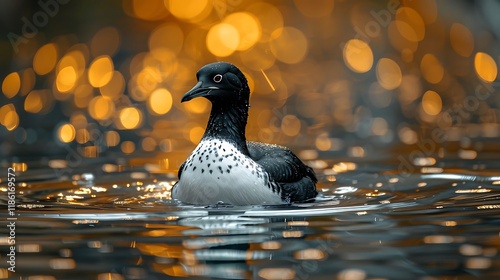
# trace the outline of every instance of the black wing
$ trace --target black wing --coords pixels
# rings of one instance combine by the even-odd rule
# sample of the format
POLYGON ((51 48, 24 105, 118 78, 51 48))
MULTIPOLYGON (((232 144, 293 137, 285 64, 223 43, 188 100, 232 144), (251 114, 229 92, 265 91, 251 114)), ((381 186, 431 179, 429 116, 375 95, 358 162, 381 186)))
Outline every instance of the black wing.
POLYGON ((302 201, 310 199, 317 195, 315 185, 317 179, 313 169, 306 165, 288 148, 277 145, 273 145, 254 142, 247 142, 250 157, 264 168, 269 175, 271 180, 279 185, 282 191, 282 198, 291 202, 296 201, 302 201))

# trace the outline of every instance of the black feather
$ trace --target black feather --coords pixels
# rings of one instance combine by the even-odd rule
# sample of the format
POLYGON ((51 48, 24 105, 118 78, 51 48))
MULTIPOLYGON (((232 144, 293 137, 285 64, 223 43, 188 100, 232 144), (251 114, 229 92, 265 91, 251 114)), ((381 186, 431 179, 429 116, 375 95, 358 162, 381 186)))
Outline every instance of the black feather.
POLYGON ((263 167, 268 174, 271 181, 278 185, 281 190, 281 196, 284 201, 291 202, 304 201, 315 197, 317 193, 315 186, 317 179, 313 169, 304 164, 291 150, 283 146, 252 142, 247 142, 249 156, 256 162, 263 167))

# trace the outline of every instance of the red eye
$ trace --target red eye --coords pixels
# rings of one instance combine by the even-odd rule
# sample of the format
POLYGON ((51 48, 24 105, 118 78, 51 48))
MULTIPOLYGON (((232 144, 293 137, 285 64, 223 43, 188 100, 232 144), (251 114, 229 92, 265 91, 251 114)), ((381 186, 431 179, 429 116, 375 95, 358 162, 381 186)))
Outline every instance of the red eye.
POLYGON ((222 81, 222 75, 220 74, 218 74, 214 76, 213 81, 217 83, 218 83, 222 81))

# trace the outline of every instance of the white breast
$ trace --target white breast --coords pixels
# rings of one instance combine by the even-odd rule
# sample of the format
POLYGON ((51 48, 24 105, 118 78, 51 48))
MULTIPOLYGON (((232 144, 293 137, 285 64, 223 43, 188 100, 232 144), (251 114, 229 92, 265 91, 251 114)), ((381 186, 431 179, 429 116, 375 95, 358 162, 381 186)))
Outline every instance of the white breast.
POLYGON ((201 141, 194 151, 186 161, 181 177, 179 181, 173 190, 172 197, 185 203, 198 204, 213 204, 221 202, 237 205, 281 204, 283 203, 278 193, 273 191, 270 187, 268 176, 263 168, 247 156, 238 151, 232 144, 225 141, 212 139, 201 141))

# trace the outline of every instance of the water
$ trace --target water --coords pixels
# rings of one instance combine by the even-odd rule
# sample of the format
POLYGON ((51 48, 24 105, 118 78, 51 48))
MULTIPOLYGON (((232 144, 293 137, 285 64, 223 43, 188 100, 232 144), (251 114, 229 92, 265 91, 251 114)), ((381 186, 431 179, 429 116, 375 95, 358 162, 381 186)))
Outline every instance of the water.
MULTIPOLYGON (((481 154, 472 160, 453 158, 414 158, 411 165, 391 157, 387 159, 345 158, 341 161, 324 155, 309 162, 317 168, 321 197, 314 203, 279 206, 234 207, 229 205, 197 206, 181 205, 170 200, 170 189, 176 177, 174 172, 152 172, 147 160, 133 165, 114 160, 86 160, 76 169, 67 169, 64 161, 41 160, 27 163, 28 170, 17 173, 16 246, 16 273, 8 273, 6 227, 2 227, 0 275, 2 279, 157 279, 184 277, 194 279, 447 279, 500 279, 500 164, 492 154, 481 154)), ((7 205, 6 178, 2 173, 2 205, 7 205)), ((1 219, 7 221, 7 208, 2 206, 1 219)), ((18 170, 26 167, 17 163, 18 170)))

